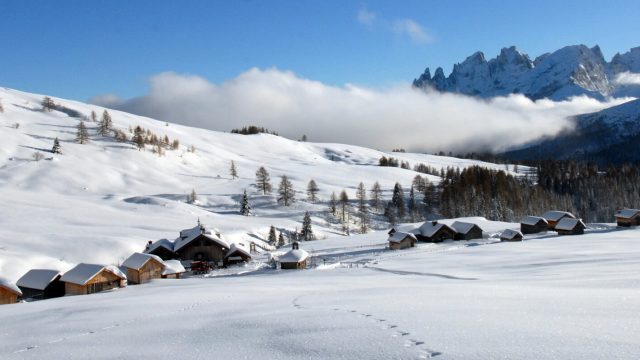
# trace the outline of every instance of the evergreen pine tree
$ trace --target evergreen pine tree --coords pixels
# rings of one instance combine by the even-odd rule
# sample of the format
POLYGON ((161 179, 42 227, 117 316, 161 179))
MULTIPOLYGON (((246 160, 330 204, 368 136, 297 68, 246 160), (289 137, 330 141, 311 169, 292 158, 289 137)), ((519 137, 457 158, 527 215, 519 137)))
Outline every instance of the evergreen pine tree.
POLYGON ((250 214, 251 208, 246 190, 244 190, 244 191, 241 204, 241 208, 240 213, 245 216, 249 216, 250 214))
POLYGON ((270 182, 270 177, 268 172, 264 167, 260 167, 256 173, 256 186, 262 191, 264 196, 265 195, 272 192, 272 186, 270 182))
POLYGON ((367 202, 366 204, 367 196, 367 191, 363 183, 361 181, 357 187, 356 196, 358 200, 358 212, 360 223, 360 230, 362 234, 368 232, 369 223, 369 219, 367 209, 367 202))
POLYGON ((295 193, 292 184, 286 175, 283 175, 280 182, 278 192, 279 193, 278 202, 286 206, 290 206, 295 200, 295 193))
POLYGON ((381 193, 382 193, 381 189, 380 184, 376 181, 372 187, 371 191, 370 189, 371 194, 372 206, 377 209, 380 207, 381 201, 381 193))
POLYGON ((347 214, 347 208, 349 200, 349 198, 345 190, 343 189, 340 194, 340 198, 341 212, 341 218, 343 225, 347 220, 346 218, 347 214))
POLYGON ((53 100, 50 97, 46 96, 45 96, 42 101, 41 104, 43 108, 44 111, 50 112, 55 108, 55 104, 53 100))
POLYGON ((395 215, 396 210, 395 206, 391 203, 393 202, 388 202, 385 207, 384 214, 384 215, 387 219, 387 220, 391 225, 395 225, 396 223, 396 213, 395 215))
POLYGON ((411 186, 409 195, 409 199, 408 206, 410 214, 411 220, 411 222, 416 222, 418 217, 418 205, 415 196, 414 190, 414 186, 411 186))
POLYGON ((97 122, 97 115, 95 111, 93 110, 92 109, 90 116, 91 121, 93 122, 97 122))
POLYGON ((276 246, 277 242, 276 234, 276 230, 274 226, 272 225, 271 224, 268 236, 268 243, 274 246, 276 246))
POLYGON ((405 207, 403 190, 400 184, 396 182, 393 192, 391 201, 395 208, 396 220, 400 221, 404 218, 405 214, 405 207))
POLYGON ((285 245, 285 239, 282 231, 281 231, 278 236, 278 244, 277 242, 278 247, 281 247, 285 245))
POLYGON ((313 179, 309 181, 307 188, 307 197, 309 201, 313 202, 317 201, 317 194, 319 191, 319 189, 315 181, 313 179))
POLYGON ((192 191, 187 197, 188 204, 189 203, 194 204, 197 200, 197 195, 194 189, 192 189, 192 191))
POLYGON ((233 180, 234 179, 238 178, 238 175, 236 166, 234 161, 232 159, 230 167, 230 174, 233 180))
POLYGON ((80 121, 80 122, 77 127, 76 139, 76 143, 83 144, 87 143, 89 138, 87 129, 83 121, 80 121))
POLYGON ((337 199, 335 192, 332 192, 329 203, 329 210, 332 216, 336 216, 338 202, 337 199))
POLYGON ((137 147, 140 150, 145 148, 145 142, 144 131, 140 126, 136 126, 134 130, 134 136, 132 137, 132 141, 137 147))
POLYGON ((306 241, 314 240, 314 235, 313 233, 311 220, 309 212, 307 210, 304 215, 303 220, 302 227, 300 235, 301 238, 306 241))
POLYGON ((61 147, 58 139, 57 136, 54 140, 53 146, 51 152, 55 154, 61 154, 61 147))

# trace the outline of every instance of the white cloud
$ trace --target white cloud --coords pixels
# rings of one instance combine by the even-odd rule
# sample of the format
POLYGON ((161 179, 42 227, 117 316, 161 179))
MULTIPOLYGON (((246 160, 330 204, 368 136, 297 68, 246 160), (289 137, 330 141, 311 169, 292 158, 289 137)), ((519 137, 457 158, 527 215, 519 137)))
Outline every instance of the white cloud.
POLYGON ((362 7, 358 12, 357 17, 357 21, 362 24, 371 27, 376 19, 376 14, 372 12, 368 11, 366 7, 362 7))
POLYGON ((623 85, 640 85, 640 73, 623 72, 618 74, 617 74, 614 81, 618 84, 623 85))
POLYGON ((422 44, 426 43, 430 43, 434 41, 434 37, 430 34, 419 24, 415 21, 411 19, 402 19, 394 21, 392 25, 392 29, 395 33, 407 35, 414 42, 422 44))
POLYGON ((247 125, 264 126, 290 138, 297 138, 306 133, 311 141, 338 142, 361 145, 381 149, 399 147, 415 151, 454 151, 499 150, 533 141, 543 136, 553 135, 573 125, 567 116, 596 111, 625 101, 620 99, 605 103, 585 97, 578 97, 559 102, 547 100, 532 101, 520 94, 485 100, 449 93, 427 92, 415 89, 406 84, 383 90, 376 90, 353 85, 337 87, 299 77, 291 72, 274 69, 262 70, 254 68, 224 83, 214 84, 200 77, 169 72, 153 76, 150 80, 150 90, 147 95, 107 105, 126 111, 176 123, 216 130, 226 131, 247 125))

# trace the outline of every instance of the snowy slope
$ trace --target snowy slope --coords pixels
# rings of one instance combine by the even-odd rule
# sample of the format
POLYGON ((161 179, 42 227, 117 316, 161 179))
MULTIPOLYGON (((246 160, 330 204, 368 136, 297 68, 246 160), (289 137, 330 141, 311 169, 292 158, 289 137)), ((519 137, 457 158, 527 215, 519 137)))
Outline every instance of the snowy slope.
POLYGON ((616 81, 618 75, 625 73, 640 74, 640 48, 634 48, 623 54, 616 54, 611 62, 607 62, 598 46, 591 48, 584 45, 566 46, 550 54, 544 54, 531 61, 527 55, 518 51, 515 47, 503 48, 497 57, 488 61, 482 52, 476 52, 461 63, 454 65, 452 73, 446 78, 442 68, 438 68, 432 78, 428 68, 421 76, 414 80, 414 86, 425 88, 430 87, 440 91, 454 92, 483 97, 503 96, 513 93, 521 93, 532 99, 548 98, 554 100, 563 100, 572 96, 583 95, 599 99, 611 96, 640 96, 640 85, 621 84, 616 81))
MULTIPOLYGON (((504 170, 505 166, 469 160, 418 154, 388 153, 351 145, 306 143, 270 135, 243 136, 175 125, 116 111, 110 111, 115 128, 125 131, 139 125, 158 135, 180 140, 180 149, 159 157, 147 149, 139 152, 131 143, 122 143, 95 135, 97 123, 87 122, 91 136, 90 143, 83 145, 73 143, 79 119, 58 111, 43 112, 39 103, 44 96, 0 88, 0 101, 5 109, 0 115, 0 197, 3 204, 0 211, 0 275, 16 280, 30 268, 55 268, 64 271, 79 262, 117 264, 136 251, 141 251, 149 240, 177 237, 179 230, 194 226, 198 218, 206 225, 219 228, 228 242, 262 241, 267 235, 269 226, 291 230, 299 228, 304 212, 311 211, 316 233, 321 237, 341 233, 340 226, 326 220, 327 201, 332 191, 347 190, 351 198, 355 198, 355 188, 361 180, 369 189, 375 181, 379 181, 387 198, 396 180, 408 190, 416 171, 374 166, 382 155, 392 156, 412 164, 423 163, 438 168, 478 165, 504 170), (282 174, 289 176, 300 200, 291 207, 277 206, 274 195, 261 195, 254 185, 256 170, 262 165, 269 171, 275 190, 282 174), (304 201, 307 181, 315 179, 320 189, 320 202, 313 204, 304 201), (245 188, 255 211, 252 217, 238 215, 240 197, 245 188), (55 137, 61 140, 63 155, 49 153, 55 137), (231 160, 236 162, 240 178, 234 180, 228 175, 231 160), (187 204, 186 198, 193 188, 199 196, 197 204, 187 204), (44 154, 45 160, 34 161, 32 155, 36 152, 44 154), (196 148, 195 154, 186 150, 190 145, 196 148)), ((104 108, 55 98, 55 102, 86 116, 94 109, 100 117, 104 108)), ((438 182, 437 176, 427 176, 431 181, 438 182)))

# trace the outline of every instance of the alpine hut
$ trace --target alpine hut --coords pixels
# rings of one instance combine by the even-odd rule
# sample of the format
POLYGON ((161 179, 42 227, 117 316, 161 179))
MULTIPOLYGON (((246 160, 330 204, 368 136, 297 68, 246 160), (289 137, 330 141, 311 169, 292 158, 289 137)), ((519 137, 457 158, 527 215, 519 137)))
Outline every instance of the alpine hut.
POLYGON ((520 221, 521 227, 521 232, 524 234, 531 234, 543 232, 547 231, 549 227, 549 224, 546 219, 542 217, 530 216, 526 216, 520 221))
POLYGON ((304 250, 299 249, 299 242, 292 242, 292 249, 283 255, 281 255, 278 259, 281 269, 302 269, 306 268, 308 258, 309 254, 304 250))
POLYGON ((162 272, 166 266, 162 259, 156 255, 141 253, 134 253, 121 264, 126 270, 127 280, 129 284, 140 284, 148 282, 154 279, 158 279, 162 277, 162 272))
POLYGON ((559 235, 579 235, 584 234, 584 229, 585 231, 586 226, 581 219, 563 218, 555 227, 555 231, 557 231, 559 235))
POLYGON ((388 239, 389 245, 389 249, 394 250, 398 250, 410 248, 415 246, 417 239, 415 235, 411 233, 399 231, 394 231, 392 235, 388 239))
POLYGON ((619 211, 615 214, 617 225, 621 227, 625 227, 636 226, 640 225, 640 210, 636 209, 624 209, 619 211))
POLYGON ((478 225, 471 223, 456 221, 450 226, 455 230, 456 234, 455 235, 454 240, 464 240, 481 239, 483 236, 483 231, 478 225))
POLYGON ((226 254, 229 249, 229 245, 221 237, 219 231, 210 231, 205 229, 201 224, 193 228, 181 231, 180 237, 174 244, 174 251, 180 260, 201 261, 212 263, 217 266, 223 266, 223 261, 226 254))
POLYGON ((22 294, 21 290, 14 284, 3 278, 0 278, 0 305, 5 304, 10 304, 18 302, 18 297, 23 295, 22 294))
POLYGON ((251 261, 252 258, 249 252, 242 248, 242 246, 234 243, 230 247, 227 253, 224 258, 224 266, 227 266, 235 264, 243 263, 251 261))
POLYGON ((555 211, 548 211, 541 216, 547 221, 549 230, 554 230, 557 223, 558 223, 564 218, 570 218, 574 219, 576 218, 572 213, 564 211, 557 211, 553 210, 555 211))
POLYGON ((522 241, 523 239, 523 234, 519 231, 511 229, 506 229, 501 233, 500 238, 501 241, 507 241, 511 242, 518 241, 522 241))
POLYGON ((163 239, 153 242, 149 241, 143 253, 155 255, 159 257, 163 260, 168 260, 177 259, 177 256, 173 249, 174 249, 174 243, 167 239, 163 239))
POLYGON ((120 271, 117 267, 110 265, 106 266, 102 265, 81 263, 64 274, 60 280, 65 282, 65 291, 66 295, 83 295, 96 293, 116 288, 125 287, 127 279, 125 274, 120 271))
POLYGON ((165 267, 162 272, 161 277, 164 279, 177 279, 181 278, 182 274, 186 272, 185 268, 179 260, 164 260, 165 267))
POLYGON ((434 221, 427 221, 418 228, 411 232, 415 234, 417 239, 421 241, 432 242, 436 243, 441 242, 447 239, 454 239, 456 235, 456 231, 450 227, 445 224, 434 221))
POLYGON ((23 299, 28 299, 39 300, 65 296, 65 287, 64 283, 60 281, 62 274, 58 270, 42 269, 32 269, 25 274, 18 280, 16 284, 21 290, 23 299))

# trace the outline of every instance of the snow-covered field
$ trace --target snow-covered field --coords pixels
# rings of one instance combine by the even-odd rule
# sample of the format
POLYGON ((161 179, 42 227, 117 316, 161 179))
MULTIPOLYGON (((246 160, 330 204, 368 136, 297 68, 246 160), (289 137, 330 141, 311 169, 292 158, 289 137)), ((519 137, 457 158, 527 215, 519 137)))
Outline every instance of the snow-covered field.
POLYGON ((640 310, 640 265, 639 228, 625 231, 605 230, 572 237, 545 235, 518 243, 499 243, 492 239, 438 244, 419 244, 417 248, 399 251, 383 251, 378 235, 363 235, 302 244, 308 249, 319 244, 314 254, 332 263, 310 270, 253 270, 249 264, 244 274, 218 277, 163 280, 96 295, 69 297, 30 303, 0 306, 0 359, 17 359, 211 358, 224 359, 264 358, 273 359, 417 359, 432 356, 445 359, 637 359, 640 355, 640 322, 637 316, 640 310))

